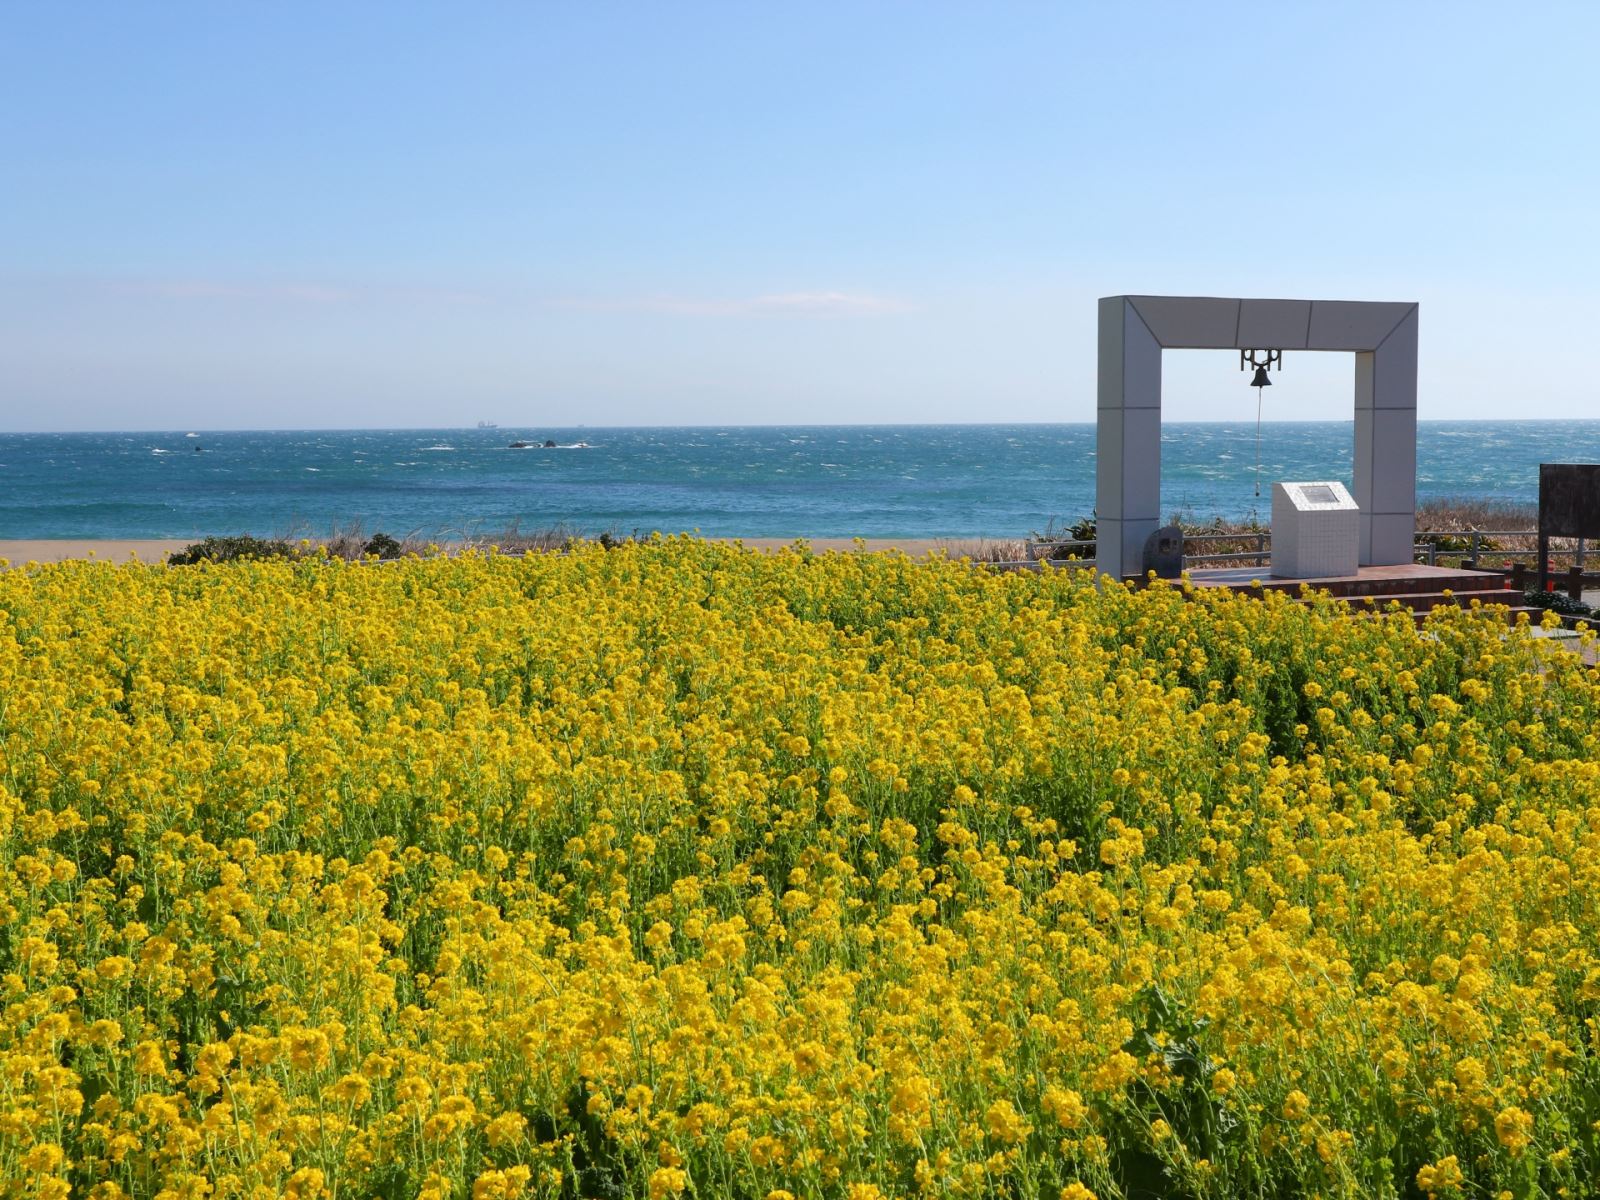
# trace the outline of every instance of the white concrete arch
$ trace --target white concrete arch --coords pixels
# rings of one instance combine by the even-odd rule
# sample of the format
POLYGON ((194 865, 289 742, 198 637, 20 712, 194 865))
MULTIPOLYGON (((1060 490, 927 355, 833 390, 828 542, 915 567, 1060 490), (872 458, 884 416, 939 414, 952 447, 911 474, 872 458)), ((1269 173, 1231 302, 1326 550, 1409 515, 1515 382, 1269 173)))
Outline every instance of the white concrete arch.
POLYGON ((1161 351, 1167 348, 1341 351, 1356 353, 1354 498, 1360 509, 1360 564, 1373 565, 1412 563, 1415 526, 1418 304, 1409 302, 1370 302, 1121 295, 1100 299, 1097 419, 1097 567, 1104 572, 1122 576, 1139 572, 1146 537, 1161 525, 1160 498, 1161 351))

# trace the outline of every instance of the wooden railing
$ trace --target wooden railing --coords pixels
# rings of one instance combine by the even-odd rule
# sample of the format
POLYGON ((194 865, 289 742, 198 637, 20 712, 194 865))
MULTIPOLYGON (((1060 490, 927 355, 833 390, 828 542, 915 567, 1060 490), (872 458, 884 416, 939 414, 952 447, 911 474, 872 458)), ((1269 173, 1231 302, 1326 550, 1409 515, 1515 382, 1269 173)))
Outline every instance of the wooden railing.
MULTIPOLYGON (((1257 562, 1266 560, 1270 555, 1270 533, 1266 531, 1240 533, 1184 535, 1185 547, 1192 543, 1223 543, 1254 542, 1256 548, 1251 551, 1204 554, 1185 554, 1184 563, 1201 565, 1212 564, 1257 562)), ((1093 566, 1096 543, 1093 539, 1047 539, 1030 542, 1030 550, 1043 553, 1038 557, 1050 557, 1053 551, 1064 547, 1071 554, 1079 555, 1076 559, 1052 559, 1053 565, 1079 566, 1093 566)))
MULTIPOLYGON (((1469 564, 1475 569, 1479 566, 1482 554, 1491 554, 1500 558, 1536 558, 1537 548, 1511 549, 1486 544, 1497 539, 1518 537, 1537 538, 1539 532, 1535 530, 1521 530, 1419 531, 1417 535, 1417 552, 1429 565, 1435 565, 1440 554, 1463 557, 1463 565, 1469 564), (1420 543, 1426 538, 1468 539, 1467 550, 1440 550, 1437 541, 1430 541, 1425 547, 1420 543)), ((1552 545, 1552 552, 1571 556, 1574 565, 1581 569, 1586 565, 1586 538, 1551 540, 1572 542, 1571 546, 1564 550, 1552 545)))

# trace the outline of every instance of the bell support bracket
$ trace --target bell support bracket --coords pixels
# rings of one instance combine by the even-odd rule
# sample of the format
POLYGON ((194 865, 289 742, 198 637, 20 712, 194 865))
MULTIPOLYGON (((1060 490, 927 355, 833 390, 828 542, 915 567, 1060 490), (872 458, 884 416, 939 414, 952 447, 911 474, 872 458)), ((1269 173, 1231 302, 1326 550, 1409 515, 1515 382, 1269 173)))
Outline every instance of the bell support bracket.
POLYGON ((1282 350, 1272 350, 1240 349, 1240 371, 1254 370, 1254 376, 1250 385, 1258 388, 1272 385, 1266 373, 1273 369, 1281 370, 1282 350))

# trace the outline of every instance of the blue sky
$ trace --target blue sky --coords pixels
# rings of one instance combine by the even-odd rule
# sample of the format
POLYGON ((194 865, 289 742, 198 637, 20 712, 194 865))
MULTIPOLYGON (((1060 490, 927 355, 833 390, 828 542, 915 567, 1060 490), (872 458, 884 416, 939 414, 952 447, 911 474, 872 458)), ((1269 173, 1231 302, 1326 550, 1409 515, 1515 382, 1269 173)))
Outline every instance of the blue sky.
MULTIPOLYGON (((0 429, 616 424, 1092 420, 1095 298, 1119 292, 1415 300, 1422 303, 1421 417, 1598 416, 1593 335, 1600 312, 1599 6, 1591 4, 894 4, 8 4, 0 49, 0 429)), ((1168 353, 1166 406, 1170 419, 1253 418, 1255 397, 1225 353, 1168 353)), ((1352 367, 1349 356, 1290 355, 1268 398, 1269 418, 1347 418, 1352 367)))

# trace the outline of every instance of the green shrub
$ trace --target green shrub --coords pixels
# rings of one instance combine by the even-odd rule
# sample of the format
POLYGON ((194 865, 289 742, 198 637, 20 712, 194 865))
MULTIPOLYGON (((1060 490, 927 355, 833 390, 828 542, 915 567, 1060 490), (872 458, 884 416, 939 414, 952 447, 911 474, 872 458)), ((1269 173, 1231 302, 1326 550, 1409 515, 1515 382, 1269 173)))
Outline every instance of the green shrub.
POLYGON ((1524 593, 1527 606, 1550 610, 1562 615, 1593 616, 1595 610, 1588 604, 1561 591, 1547 592, 1536 590, 1529 590, 1524 593))
MULTIPOLYGON (((1096 541, 1097 511, 1081 518, 1071 525, 1058 530, 1053 519, 1043 531, 1035 531, 1029 535, 1032 542, 1047 542, 1061 540, 1092 542, 1096 541)), ((1090 557, 1091 552, 1082 547, 1054 546, 1045 557, 1055 560, 1090 557)))
POLYGON ((225 562, 244 559, 271 559, 296 557, 296 550, 285 541, 256 538, 249 534, 230 537, 208 537, 171 554, 168 559, 168 566, 191 565, 203 562, 225 562))
POLYGON ((404 552, 400 542, 386 533, 380 532, 367 541, 363 549, 363 555, 374 555, 381 559, 397 558, 402 556, 404 552))
MULTIPOLYGON (((1419 539, 1420 543, 1433 545, 1438 553, 1463 554, 1470 552, 1472 548, 1471 533, 1441 533, 1425 535, 1419 539)), ((1478 552, 1485 553, 1502 549, 1500 544, 1496 539, 1480 534, 1478 542, 1478 552)))

